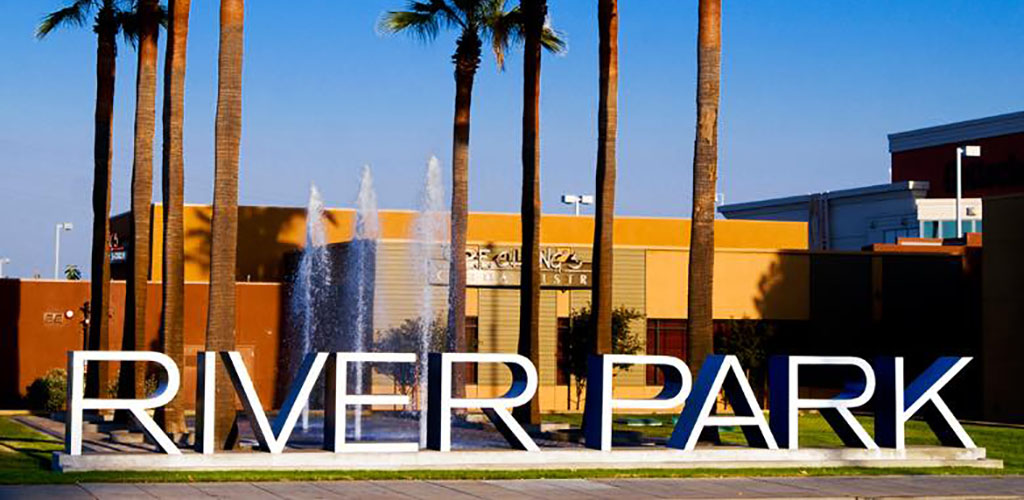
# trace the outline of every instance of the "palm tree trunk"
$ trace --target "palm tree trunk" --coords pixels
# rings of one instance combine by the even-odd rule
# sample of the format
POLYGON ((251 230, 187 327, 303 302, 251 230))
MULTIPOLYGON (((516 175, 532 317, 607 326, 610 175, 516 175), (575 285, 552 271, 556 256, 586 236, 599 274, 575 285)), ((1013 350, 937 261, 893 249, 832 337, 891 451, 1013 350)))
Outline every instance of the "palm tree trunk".
MULTIPOLYGON (((448 332, 446 349, 450 352, 464 352, 466 348, 465 326, 466 294, 466 251, 468 224, 468 174, 470 127, 472 92, 475 75, 480 59, 481 42, 475 31, 463 31, 457 43, 457 49, 454 56, 456 92, 453 131, 452 188, 450 231, 450 262, 448 332)), ((465 367, 457 365, 454 371, 454 397, 465 397, 465 367)))
MULTIPOLYGON (((124 350, 145 350, 145 324, 147 296, 147 286, 151 264, 150 256, 152 184, 153 142, 155 131, 155 105, 159 25, 157 0, 143 0, 139 5, 141 29, 139 34, 133 169, 132 178, 132 218, 131 239, 128 260, 132 273, 127 283, 124 330, 122 345, 124 350)), ((119 392, 124 397, 145 398, 145 363, 133 363, 131 370, 126 366, 121 370, 119 392)))
MULTIPOLYGON (((164 80, 162 172, 163 222, 163 291, 161 331, 162 351, 180 366, 185 366, 184 337, 184 236, 183 213, 183 134, 184 91, 190 0, 169 0, 168 38, 166 47, 164 80)), ((187 432, 184 419, 185 395, 180 392, 171 402, 159 409, 157 414, 161 424, 166 432, 175 434, 187 432)))
POLYGON ((699 7, 697 110, 697 118, 693 168, 693 194, 688 283, 688 325, 687 360, 695 378, 706 357, 713 352, 713 285, 715 197, 717 173, 717 130, 720 78, 721 32, 721 0, 700 0, 699 7))
MULTIPOLYGON (((546 0, 524 0, 522 4, 525 26, 522 137, 522 188, 521 205, 522 261, 520 292, 520 312, 518 354, 530 359, 534 366, 540 366, 539 352, 540 260, 540 226, 541 222, 539 116, 540 108, 541 36, 547 9, 546 0)), ((539 397, 534 397, 528 404, 514 408, 516 419, 523 424, 540 425, 539 397)))
POLYGON ((613 266, 613 235, 616 170, 618 59, 618 27, 617 0, 600 0, 598 5, 599 31, 599 93, 598 138, 596 181, 596 212, 594 232, 593 279, 592 307, 594 331, 593 345, 595 354, 612 354, 613 266))
MULTIPOLYGON (((215 179, 212 228, 210 282, 206 347, 207 351, 229 351, 235 349, 235 310, 238 203, 238 173, 242 107, 241 103, 244 13, 244 0, 220 0, 220 48, 218 66, 218 98, 215 136, 215 179)), ((236 409, 233 388, 223 364, 217 363, 214 446, 225 449, 234 448, 237 440, 236 409)))
MULTIPOLYGON (((98 42, 97 49, 97 80, 94 134, 94 180, 92 196, 93 212, 91 267, 89 333, 88 350, 109 349, 110 267, 110 228, 109 224, 111 164, 112 160, 112 128, 117 50, 116 39, 117 31, 110 17, 109 11, 100 11, 97 27, 98 42)), ((100 396, 110 381, 110 363, 91 363, 87 372, 88 379, 86 384, 87 396, 94 398, 100 396)))

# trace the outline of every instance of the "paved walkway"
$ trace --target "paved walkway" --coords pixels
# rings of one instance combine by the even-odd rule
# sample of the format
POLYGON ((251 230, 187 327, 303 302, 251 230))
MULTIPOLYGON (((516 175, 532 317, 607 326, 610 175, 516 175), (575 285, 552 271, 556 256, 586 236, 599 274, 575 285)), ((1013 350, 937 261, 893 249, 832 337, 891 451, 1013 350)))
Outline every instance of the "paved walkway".
POLYGON ((98 484, 19 486, 0 486, 0 498, 58 498, 62 500, 81 498, 113 499, 118 498, 188 498, 213 497, 251 500, 281 498, 346 498, 366 500, 391 498, 438 499, 442 500, 536 498, 566 500, 580 499, 717 498, 1024 498, 1024 476, 957 477, 943 476, 889 476, 883 477, 753 478, 707 479, 613 479, 428 481, 271 482, 243 483, 135 484, 98 484))

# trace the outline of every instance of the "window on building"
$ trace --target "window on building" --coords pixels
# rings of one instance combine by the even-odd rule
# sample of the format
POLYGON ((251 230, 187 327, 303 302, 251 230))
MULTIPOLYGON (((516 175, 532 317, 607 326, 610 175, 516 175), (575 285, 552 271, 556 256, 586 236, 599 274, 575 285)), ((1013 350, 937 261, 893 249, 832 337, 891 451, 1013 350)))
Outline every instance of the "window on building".
POLYGON ((565 318, 561 317, 557 319, 557 336, 556 359, 556 385, 564 385, 568 386, 570 382, 570 375, 568 371, 565 367, 567 361, 570 330, 570 318, 565 318))
POLYGON ((942 221, 940 225, 941 229, 941 238, 949 238, 956 237, 956 221, 942 221))
MULTIPOLYGON (((475 316, 467 316, 466 319, 465 331, 467 352, 479 352, 479 319, 475 316)), ((478 384, 478 372, 476 363, 466 363, 466 384, 474 385, 478 384)))
MULTIPOLYGON (((687 323, 686 319, 658 319, 648 318, 647 323, 647 337, 646 350, 647 354, 667 355, 686 360, 686 340, 687 323)), ((658 385, 663 383, 663 376, 654 366, 648 366, 646 376, 648 385, 658 385)))
POLYGON ((921 222, 921 237, 926 238, 939 238, 939 222, 937 221, 926 220, 921 222))

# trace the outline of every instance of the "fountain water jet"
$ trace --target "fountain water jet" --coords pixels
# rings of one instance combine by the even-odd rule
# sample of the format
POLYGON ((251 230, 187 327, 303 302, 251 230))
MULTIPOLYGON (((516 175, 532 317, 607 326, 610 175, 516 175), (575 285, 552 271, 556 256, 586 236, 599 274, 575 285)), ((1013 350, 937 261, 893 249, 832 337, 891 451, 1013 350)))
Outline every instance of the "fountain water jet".
MULTIPOLYGON (((324 309, 319 305, 324 304, 331 295, 331 260, 326 244, 326 234, 324 222, 324 204, 320 193, 315 184, 311 184, 306 214, 306 242, 299 261, 293 284, 293 290, 290 303, 290 314, 299 334, 297 350, 293 349, 294 355, 290 361, 293 371, 297 369, 305 355, 322 346, 331 332, 323 332, 325 321, 316 312, 324 309)), ((304 432, 308 429, 309 419, 309 403, 303 409, 301 425, 304 432)))
MULTIPOLYGON (((420 435, 421 447, 426 447, 427 365, 428 360, 427 353, 431 351, 432 333, 436 319, 435 310, 435 296, 444 296, 443 291, 432 284, 431 275, 437 268, 437 261, 448 258, 443 248, 449 241, 448 232, 449 228, 448 215, 445 205, 440 163, 436 157, 431 157, 427 166, 424 186, 419 205, 419 211, 414 227, 416 243, 413 247, 413 260, 421 292, 419 319, 420 332, 418 384, 420 420, 420 435)), ((446 263, 443 268, 447 269, 446 263)))
MULTIPOLYGON (((346 278, 346 300, 352 301, 350 332, 351 336, 349 348, 356 352, 365 352, 373 334, 373 310, 375 271, 375 256, 379 231, 377 199, 369 166, 364 166, 361 173, 358 193, 356 200, 356 210, 353 233, 347 255, 346 278)), ((364 385, 363 378, 364 371, 361 363, 357 363, 354 369, 355 394, 362 394, 364 385)), ((362 435, 362 405, 356 405, 354 419, 354 439, 361 440, 362 435)))

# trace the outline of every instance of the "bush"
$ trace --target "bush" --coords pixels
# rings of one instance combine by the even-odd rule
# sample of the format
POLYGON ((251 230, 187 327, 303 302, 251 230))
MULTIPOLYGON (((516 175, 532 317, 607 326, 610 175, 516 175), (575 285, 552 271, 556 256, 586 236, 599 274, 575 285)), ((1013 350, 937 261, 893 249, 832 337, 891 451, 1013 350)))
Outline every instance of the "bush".
POLYGON ((30 409, 49 412, 64 411, 66 406, 66 385, 67 381, 66 370, 57 368, 49 370, 44 376, 37 379, 27 388, 27 401, 30 409))

